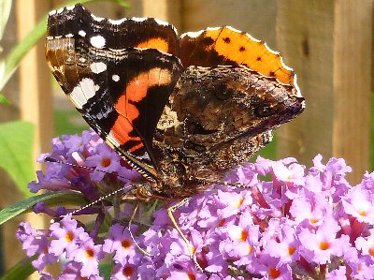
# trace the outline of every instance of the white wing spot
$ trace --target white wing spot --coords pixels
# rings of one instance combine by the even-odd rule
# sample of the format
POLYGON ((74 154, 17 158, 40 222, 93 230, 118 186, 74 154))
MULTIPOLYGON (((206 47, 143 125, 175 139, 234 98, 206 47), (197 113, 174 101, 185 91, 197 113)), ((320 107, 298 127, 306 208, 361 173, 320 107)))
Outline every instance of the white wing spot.
POLYGON ((118 82, 120 79, 119 75, 115 75, 117 74, 113 75, 112 74, 112 79, 113 81, 118 82))
POLYGON ((99 86, 95 84, 93 80, 88 78, 83 78, 79 83, 73 90, 69 95, 71 100, 74 104, 76 108, 81 109, 86 104, 89 99, 93 97, 99 88, 99 86))
POLYGON ((99 48, 99 49, 104 47, 106 42, 104 37, 100 35, 95 35, 97 36, 93 36, 90 38, 90 42, 93 47, 99 48))
POLYGON ((169 26, 169 23, 163 20, 156 18, 153 19, 157 22, 156 23, 162 26, 169 26))
POLYGON ((126 18, 122 18, 122 19, 115 20, 113 19, 108 19, 109 22, 114 25, 119 25, 125 21, 126 20, 127 20, 126 18))
POLYGON ((93 62, 90 66, 92 72, 96 74, 103 72, 107 70, 107 65, 105 63, 101 62, 93 62))
POLYGON ((78 33, 81 37, 85 37, 86 36, 86 32, 84 30, 80 30, 78 33))
POLYGON ((203 35, 204 30, 199 30, 201 31, 193 32, 188 32, 181 35, 180 38, 183 38, 187 36, 191 38, 196 38, 200 36, 202 33, 203 35))
POLYGON ((91 16, 93 19, 94 20, 97 22, 100 22, 104 20, 106 18, 100 17, 98 17, 92 14, 91 15, 91 16))
POLYGON ((148 18, 140 17, 133 17, 130 19, 136 22, 143 22, 148 18))

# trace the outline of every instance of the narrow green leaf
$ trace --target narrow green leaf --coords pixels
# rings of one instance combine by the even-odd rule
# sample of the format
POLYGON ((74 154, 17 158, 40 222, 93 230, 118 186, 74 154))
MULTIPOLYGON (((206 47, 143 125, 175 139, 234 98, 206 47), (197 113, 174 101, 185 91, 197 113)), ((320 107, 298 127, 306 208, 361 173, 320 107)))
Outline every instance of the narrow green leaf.
POLYGON ((22 192, 27 196, 30 196, 30 192, 27 188, 27 184, 34 178, 34 163, 32 151, 33 147, 33 128, 32 124, 20 121, 12 121, 14 122, 0 123, 0 167, 4 169, 8 173, 19 189, 22 192))
POLYGON ((75 192, 68 191, 70 192, 64 191, 66 192, 50 192, 40 195, 34 196, 24 200, 18 202, 8 207, 1 210, 0 213, 0 225, 17 216, 24 213, 29 212, 34 205, 38 202, 44 202, 49 206, 64 205, 68 204, 81 205, 86 205, 87 201, 82 194, 75 192))
POLYGON ((0 40, 2 39, 6 25, 8 21, 11 9, 12 4, 12 0, 0 0, 0 40))
MULTIPOLYGON (((5 59, 5 68, 4 73, 2 78, 0 75, 0 91, 2 90, 14 72, 17 68, 21 60, 24 56, 37 42, 39 40, 44 37, 46 32, 47 26, 47 16, 45 16, 27 36, 19 43, 13 48, 9 54, 5 59)), ((75 0, 73 1, 67 1, 63 6, 73 5, 77 3, 83 3, 95 2, 99 0, 75 0)), ((118 4, 125 8, 129 7, 124 0, 109 0, 118 4)))
POLYGON ((28 258, 19 262, 3 275, 1 276, 0 280, 8 280, 21 279, 25 279, 32 274, 35 270, 31 263, 33 259, 28 258))

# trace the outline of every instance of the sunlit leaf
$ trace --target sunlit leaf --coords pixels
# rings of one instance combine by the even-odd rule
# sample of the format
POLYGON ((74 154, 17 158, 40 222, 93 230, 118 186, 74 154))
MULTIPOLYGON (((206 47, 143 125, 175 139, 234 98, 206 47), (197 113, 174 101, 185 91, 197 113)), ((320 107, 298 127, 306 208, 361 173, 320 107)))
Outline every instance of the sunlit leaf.
POLYGON ((19 189, 22 192, 27 196, 31 196, 27 188, 27 184, 34 178, 34 162, 32 153, 33 145, 33 126, 29 123, 18 121, 2 123, 0 125, 0 167, 4 169, 8 173, 19 189))
POLYGON ((8 21, 12 5, 12 0, 0 0, 0 40, 2 39, 6 25, 8 21))
POLYGON ((10 102, 4 95, 0 94, 0 104, 6 104, 6 105, 10 104, 10 102))
POLYGON ((33 260, 33 258, 26 258, 15 265, 9 270, 4 274, 1 276, 0 280, 6 280, 23 279, 27 279, 27 277, 31 275, 35 270, 31 263, 33 260))
POLYGON ((31 211, 32 207, 38 202, 43 202, 49 206, 54 206, 70 204, 78 205, 82 206, 88 204, 82 194, 75 192, 68 191, 62 192, 55 192, 50 192, 40 195, 34 196, 24 200, 18 202, 10 206, 5 208, 0 211, 0 225, 1 225, 13 218, 24 213, 31 211))

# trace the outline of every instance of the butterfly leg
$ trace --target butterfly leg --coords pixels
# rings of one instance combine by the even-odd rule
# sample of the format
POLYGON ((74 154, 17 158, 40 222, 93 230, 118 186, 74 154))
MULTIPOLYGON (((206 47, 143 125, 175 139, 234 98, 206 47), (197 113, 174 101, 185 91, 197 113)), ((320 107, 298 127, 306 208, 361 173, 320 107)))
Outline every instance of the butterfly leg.
POLYGON ((191 198, 185 198, 173 206, 172 206, 167 209, 168 216, 177 231, 187 246, 189 254, 195 265, 198 270, 203 271, 203 270, 197 261, 195 252, 195 248, 187 238, 182 231, 174 217, 173 213, 178 209, 187 203, 190 199, 191 198))
POLYGON ((137 213, 138 212, 140 203, 138 202, 135 207, 131 217, 128 224, 128 229, 131 237, 135 245, 143 254, 147 256, 151 256, 151 254, 139 246, 139 245, 135 239, 135 238, 132 232, 131 227, 133 221, 135 216, 137 213))

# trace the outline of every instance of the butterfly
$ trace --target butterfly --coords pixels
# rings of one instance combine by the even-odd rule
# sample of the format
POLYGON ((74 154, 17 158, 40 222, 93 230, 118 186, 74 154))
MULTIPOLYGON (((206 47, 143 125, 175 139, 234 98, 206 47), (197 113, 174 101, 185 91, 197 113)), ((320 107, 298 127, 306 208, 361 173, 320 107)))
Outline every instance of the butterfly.
POLYGON ((255 153, 272 140, 272 129, 293 119, 305 109, 305 101, 298 89, 295 72, 284 64, 280 54, 271 50, 265 43, 229 26, 209 28, 196 32, 189 32, 178 36, 176 29, 169 23, 153 18, 133 18, 114 20, 96 17, 80 4, 49 12, 46 58, 52 73, 66 94, 91 128, 133 168, 142 174, 146 181, 137 189, 138 197, 169 199, 189 197, 205 189, 209 183, 223 180, 224 173, 232 167, 247 161, 255 153))

